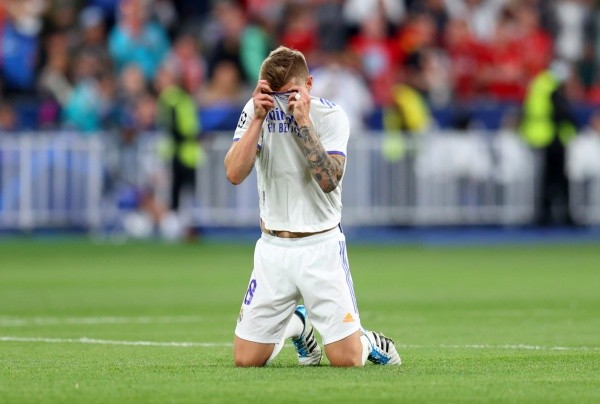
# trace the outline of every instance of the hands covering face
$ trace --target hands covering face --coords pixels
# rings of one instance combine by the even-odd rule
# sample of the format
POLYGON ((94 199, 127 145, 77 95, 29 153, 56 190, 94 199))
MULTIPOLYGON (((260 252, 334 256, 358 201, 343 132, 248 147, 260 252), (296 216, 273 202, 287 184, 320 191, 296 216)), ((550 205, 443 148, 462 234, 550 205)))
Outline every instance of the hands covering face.
POLYGON ((297 85, 285 86, 285 91, 273 91, 266 80, 259 80, 253 94, 254 108, 255 118, 264 119, 269 111, 275 107, 276 103, 276 97, 280 100, 287 96, 287 107, 285 113, 291 113, 299 126, 308 121, 310 109, 310 95, 308 91, 305 87, 297 85))

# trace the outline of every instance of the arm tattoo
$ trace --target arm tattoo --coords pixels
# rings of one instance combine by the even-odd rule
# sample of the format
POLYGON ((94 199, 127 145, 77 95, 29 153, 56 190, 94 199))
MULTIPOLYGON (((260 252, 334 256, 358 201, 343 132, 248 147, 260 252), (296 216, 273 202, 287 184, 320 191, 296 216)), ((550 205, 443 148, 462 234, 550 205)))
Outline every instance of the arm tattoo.
POLYGON ((338 160, 328 155, 321 143, 317 135, 313 126, 302 126, 298 128, 298 142, 307 160, 310 173, 317 182, 322 190, 327 193, 333 191, 338 185, 343 173, 343 164, 338 160))

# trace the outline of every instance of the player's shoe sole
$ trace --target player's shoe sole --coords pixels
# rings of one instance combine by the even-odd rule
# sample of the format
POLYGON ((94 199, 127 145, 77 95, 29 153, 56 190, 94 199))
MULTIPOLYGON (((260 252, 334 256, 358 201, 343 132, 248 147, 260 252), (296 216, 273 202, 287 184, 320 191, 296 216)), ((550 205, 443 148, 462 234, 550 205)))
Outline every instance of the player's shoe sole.
POLYGON ((302 305, 299 305, 293 314, 300 318, 304 325, 303 331, 300 336, 292 339, 296 351, 300 365, 311 366, 319 365, 322 357, 322 352, 314 334, 314 329, 307 316, 306 308, 302 305))

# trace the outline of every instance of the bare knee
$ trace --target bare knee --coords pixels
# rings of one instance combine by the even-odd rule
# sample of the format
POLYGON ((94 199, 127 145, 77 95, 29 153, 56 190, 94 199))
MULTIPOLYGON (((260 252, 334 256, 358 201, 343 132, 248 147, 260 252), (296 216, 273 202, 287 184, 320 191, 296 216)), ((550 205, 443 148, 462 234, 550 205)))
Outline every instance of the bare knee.
POLYGON ((355 333, 339 341, 326 345, 325 348, 326 354, 332 366, 337 367, 356 367, 363 366, 362 357, 363 357, 362 344, 360 341, 360 333, 355 333))
POLYGON ((351 356, 346 356, 339 358, 332 358, 328 356, 329 359, 332 367, 361 367, 363 366, 362 359, 361 357, 351 356))
POLYGON ((256 358, 242 356, 242 357, 239 356, 234 354, 234 365, 237 367, 263 367, 266 361, 262 362, 255 359, 256 358))
POLYGON ((262 344, 249 341, 236 337, 234 341, 234 365, 237 367, 261 367, 265 365, 270 356, 273 351, 273 344, 262 344))
POLYGON ((252 367, 257 367, 264 366, 266 359, 264 360, 252 352, 240 352, 234 348, 233 355, 233 364, 237 367, 247 368, 252 367))

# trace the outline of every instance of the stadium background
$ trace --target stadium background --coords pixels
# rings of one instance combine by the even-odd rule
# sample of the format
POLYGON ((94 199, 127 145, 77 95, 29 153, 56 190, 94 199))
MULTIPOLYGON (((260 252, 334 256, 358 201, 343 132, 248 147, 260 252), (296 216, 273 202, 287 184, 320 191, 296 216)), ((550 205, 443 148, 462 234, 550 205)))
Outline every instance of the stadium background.
POLYGON ((600 128, 595 112, 599 101, 600 13, 595 1, 577 0, 296 0, 199 1, 195 0, 3 0, 0 11, 0 402, 231 402, 235 401, 316 402, 599 402, 599 320, 600 128), (393 337, 405 362, 399 369, 371 367, 347 371, 332 368, 300 369, 289 346, 268 369, 244 370, 232 368, 231 337, 251 264, 252 244, 259 235, 254 181, 236 188, 226 183, 221 162, 242 107, 251 93, 261 59, 279 43, 305 51, 321 95, 347 109, 354 125, 344 202, 350 261, 363 322, 393 337), (573 73, 564 84, 579 133, 571 155, 572 206, 578 226, 536 226, 534 200, 539 188, 537 161, 516 129, 529 82, 558 59, 568 62, 573 73), (195 103, 205 161, 196 167, 199 181, 174 222, 168 211, 169 166, 157 117, 156 73, 164 68, 179 78, 195 103), (145 26, 143 39, 130 46, 123 31, 145 26))
POLYGON ((349 162, 348 188, 344 200, 348 225, 394 226, 479 225, 535 225, 540 191, 539 164, 518 131, 525 97, 531 80, 562 61, 572 72, 563 84, 580 137, 570 146, 571 209, 578 224, 597 225, 600 221, 600 145, 595 108, 599 101, 597 10, 592 1, 429 0, 425 1, 129 1, 103 0, 79 1, 10 0, 0 5, 1 58, 0 97, 1 167, 0 229, 12 231, 54 228, 88 230, 95 234, 151 235, 164 222, 163 233, 178 238, 185 227, 253 227, 256 206, 250 186, 233 191, 224 183, 219 164, 240 110, 252 91, 263 56, 280 43, 304 51, 315 78, 315 94, 343 106, 352 120, 353 136, 350 147, 357 158, 349 162), (199 125, 196 135, 208 153, 196 167, 199 180, 177 215, 169 211, 170 168, 168 146, 155 136, 164 128, 157 123, 160 96, 159 75, 165 71, 176 78, 194 102, 199 125), (358 188, 363 173, 374 185, 358 188))

